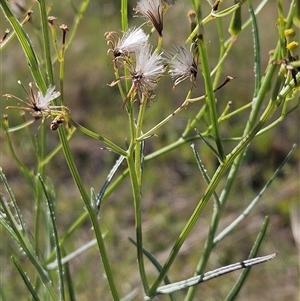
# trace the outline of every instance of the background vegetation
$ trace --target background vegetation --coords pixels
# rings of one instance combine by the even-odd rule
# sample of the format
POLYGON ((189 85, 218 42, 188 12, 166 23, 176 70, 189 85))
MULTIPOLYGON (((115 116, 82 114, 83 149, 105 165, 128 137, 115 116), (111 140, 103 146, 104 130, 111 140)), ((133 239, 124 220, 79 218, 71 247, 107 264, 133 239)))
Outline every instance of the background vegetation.
MULTIPOLYGON (((299 227, 299 148, 264 195, 261 201, 248 218, 213 250, 206 271, 247 258, 266 214, 270 217, 270 224, 259 254, 263 255, 278 252, 276 259, 253 268, 249 278, 239 295, 239 300, 299 300, 299 253, 291 225, 299 227)), ((103 34, 108 31, 119 31, 121 27, 119 1, 91 0, 88 4, 73 41, 65 54, 65 101, 75 121, 110 139, 125 148, 128 138, 127 116, 123 109, 118 90, 107 86, 114 78, 112 63, 106 54, 108 48, 103 34)), ((162 263, 166 260, 171 247, 206 187, 197 166, 189 142, 181 147, 161 156, 154 162, 146 162, 144 172, 142 212, 145 247, 162 263)), ((255 138, 248 149, 221 220, 220 230, 229 225, 257 195, 288 153, 294 143, 299 143, 299 110, 295 110, 282 122, 265 135, 255 138)), ((137 290, 136 300, 141 300, 143 295, 136 260, 136 248, 127 238, 135 238, 133 200, 128 177, 103 203, 99 217, 113 271, 122 296, 137 290)), ((254 86, 252 30, 250 25, 238 37, 224 64, 222 76, 230 75, 237 78, 216 93, 218 111, 222 113, 228 101, 232 101, 231 111, 251 102, 254 86)), ((58 234, 65 233, 76 219, 86 210, 71 176, 63 155, 60 151, 47 166, 47 184, 53 187, 58 234)), ((76 131, 70 142, 70 147, 82 179, 87 189, 93 187, 97 194, 118 157, 114 154, 103 149, 104 145, 76 131)), ((96 246, 69 262, 77 300, 112 300, 98 251, 96 246)), ((0 226, 0 263, 1 267, 0 286, 4 300, 29 300, 29 293, 11 259, 12 254, 18 258, 30 279, 35 279, 35 272, 28 260, 0 226)), ((213 208, 212 201, 206 208, 186 241, 169 273, 173 282, 191 277, 203 248, 211 218, 213 208)), ((1 148, 0 164, 12 189, 29 231, 33 231, 33 214, 35 206, 30 185, 26 182, 12 156, 7 144, 5 133, 1 130, 0 138, 1 148)), ((25 86, 33 80, 19 42, 15 37, 1 53, 1 78, 0 95, 10 93, 21 97, 25 94, 16 82, 20 79, 25 86)), ((161 80, 154 103, 147 107, 144 128, 150 128, 181 105, 190 84, 185 82, 172 92, 172 80, 166 77, 161 80)), ((190 33, 186 13, 192 8, 189 1, 178 0, 165 16, 163 48, 169 51, 174 44, 182 43, 190 33)), ((276 1, 269 1, 257 18, 261 47, 262 68, 267 68, 270 50, 274 49, 278 40, 278 29, 276 25, 278 15, 276 1)), ((157 136, 147 140, 145 153, 149 154, 176 140, 185 127, 187 121, 204 105, 199 102, 191 105, 157 132, 157 136)), ((25 165, 34 171, 36 165, 34 152, 28 135, 38 136, 40 122, 36 122, 27 129, 9 135, 19 157, 25 165)), ((195 300, 224 300, 238 276, 236 272, 199 285, 195 300)), ((86 1, 54 1, 47 1, 48 13, 56 17, 55 25, 67 24, 69 28, 67 39, 72 35, 78 8, 86 1)), ((94 238, 91 222, 87 219, 83 224, 64 245, 65 253, 70 253, 94 238)), ((24 26, 37 52, 42 48, 39 14, 37 4, 27 1, 26 6, 33 10, 33 18, 24 26)), ((204 26, 210 65, 214 67, 218 60, 219 40, 213 20, 204 26)), ((247 110, 222 124, 222 136, 240 136, 249 114, 247 110)), ((209 174, 213 174, 218 164, 217 159, 203 141, 197 140, 195 145, 209 174)), ((6 111, 9 100, 1 99, 1 114, 8 114, 10 126, 19 125, 23 120, 18 111, 6 111)), ((47 137, 47 152, 52 150, 59 142, 57 132, 48 132, 47 137)), ((132 8, 136 5, 136 1, 129 1, 129 26, 140 25, 142 20, 133 16, 132 8)), ((205 94, 203 79, 200 74, 196 83, 195 96, 205 94)), ((150 262, 146 260, 146 269, 152 282, 158 273, 150 262)), ((202 15, 207 16, 211 9, 208 2, 202 0, 202 15)), ((1 34, 10 26, 1 13, 1 34)), ((249 18, 248 5, 242 7, 243 20, 249 18)), ((229 152, 237 142, 227 142, 224 149, 229 152)), ((228 27, 232 15, 223 18, 224 29, 228 27)), ((57 62, 53 68, 58 80, 59 67, 57 62)), ((232 5, 234 1, 223 1, 223 7, 232 5)), ((199 123, 198 128, 202 133, 205 123, 199 123)), ((127 168, 123 163, 117 175, 127 168)), ((252 1, 255 8, 262 1, 252 1)), ((182 300, 184 293, 178 293, 178 300, 182 300)), ((284 12, 289 9, 288 3, 284 3, 284 12)), ((0 192, 6 195, 3 185, 0 192)), ((298 42, 300 34, 296 27, 298 42)), ((159 300, 168 300, 166 295, 159 300)), ((61 35, 57 29, 58 41, 61 35)), ((47 128, 50 121, 46 120, 47 128)))

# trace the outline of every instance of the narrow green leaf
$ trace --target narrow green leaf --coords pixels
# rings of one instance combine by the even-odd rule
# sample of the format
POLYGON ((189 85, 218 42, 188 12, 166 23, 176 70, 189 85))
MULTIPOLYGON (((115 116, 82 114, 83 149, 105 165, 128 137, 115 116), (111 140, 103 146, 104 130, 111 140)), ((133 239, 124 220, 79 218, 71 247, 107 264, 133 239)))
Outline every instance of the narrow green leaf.
MULTIPOLYGON (((260 246, 265 236, 269 221, 269 217, 267 216, 266 215, 264 222, 260 231, 253 246, 249 256, 249 259, 254 258, 257 254, 260 246)), ((226 301, 231 301, 235 300, 247 277, 250 271, 250 267, 245 269, 244 269, 237 281, 235 285, 229 294, 226 299, 226 301)))
MULTIPOLYGON (((69 254, 64 256, 61 261, 63 265, 69 262, 85 252, 94 246, 97 245, 97 241, 98 240, 94 239, 89 242, 85 244, 84 245, 73 252, 69 254)), ((47 264, 46 268, 47 270, 51 270, 56 268, 58 267, 58 263, 56 259, 55 261, 48 264, 47 264)))
POLYGON ((45 95, 47 88, 44 80, 40 70, 40 65, 36 54, 30 40, 28 36, 19 22, 12 13, 6 0, 0 0, 1 7, 5 16, 11 25, 17 37, 24 52, 31 72, 35 82, 43 95, 45 95))
POLYGON ((188 279, 167 285, 159 287, 156 292, 156 295, 163 294, 168 294, 191 287, 210 280, 232 272, 237 270, 242 269, 248 270, 251 266, 259 264, 267 261, 272 259, 276 256, 276 252, 272 254, 266 256, 253 258, 239 262, 210 271, 202 275, 195 276, 188 279))
POLYGON ((254 94, 253 98, 255 98, 256 97, 261 85, 261 77, 262 79, 261 68, 260 49, 259 34, 257 22, 256 17, 254 10, 252 6, 251 0, 248 1, 250 14, 252 21, 253 42, 254 48, 254 71, 255 81, 254 94))
POLYGON ((118 169, 121 165, 125 158, 125 157, 121 155, 118 159, 113 167, 109 173, 105 182, 97 196, 96 199, 97 205, 96 203, 97 209, 98 212, 100 209, 101 202, 105 193, 107 188, 111 182, 118 169))
POLYGON ((295 146, 294 144, 291 150, 283 161, 280 165, 276 170, 270 179, 259 193, 251 202, 243 212, 240 216, 239 216, 228 226, 219 234, 214 238, 214 240, 213 244, 215 245, 218 243, 225 237, 245 219, 253 209, 255 206, 259 201, 267 189, 278 175, 281 171, 284 166, 285 166, 286 162, 290 159, 296 148, 296 144, 295 146))
MULTIPOLYGON (((163 271, 162 270, 162 266, 161 265, 153 255, 144 247, 143 248, 143 252, 145 255, 150 261, 157 270, 159 272, 163 271)), ((166 275, 163 280, 165 284, 171 284, 171 282, 168 276, 166 275)), ((127 238, 136 246, 137 246, 137 242, 133 239, 131 237, 127 238)), ((174 296, 170 295, 171 300, 174 300, 174 296)))
POLYGON ((41 184, 47 203, 49 210, 51 223, 52 225, 52 233, 54 241, 56 254, 57 266, 58 267, 57 272, 58 270, 59 283, 60 301, 64 301, 65 300, 64 289, 64 281, 63 276, 64 272, 62 264, 62 259, 59 241, 56 225, 56 221, 54 205, 53 200, 48 193, 47 189, 41 175, 38 175, 39 180, 41 184))
POLYGON ((12 255, 12 259, 14 264, 18 270, 25 284, 32 296, 33 300, 38 301, 40 301, 40 298, 39 298, 37 293, 35 289, 31 283, 30 280, 27 276, 25 271, 24 270, 21 266, 17 259, 13 256, 12 255))
MULTIPOLYGON (((68 261, 64 266, 65 275, 67 283, 68 290, 69 296, 69 300, 72 301, 76 301, 75 291, 74 288, 73 281, 74 277, 72 277, 69 266, 68 261)), ((64 249, 62 247, 62 253, 65 258, 66 256, 66 254, 64 249)))
POLYGON ((14 214, 10 210, 8 205, 2 195, 0 195, 0 204, 5 214, 1 214, 0 223, 4 226, 6 230, 10 235, 10 237, 14 238, 16 242, 21 248, 24 252, 29 260, 35 268, 41 280, 45 286, 52 300, 56 301, 57 299, 56 294, 53 289, 51 281, 47 273, 44 269, 39 259, 36 254, 32 245, 29 239, 18 224, 14 217, 14 214))
POLYGON ((15 211, 15 215, 13 215, 17 218, 17 222, 24 234, 26 230, 25 223, 23 220, 23 218, 18 206, 14 195, 8 183, 4 173, 3 172, 1 166, 0 168, 0 178, 4 184, 6 190, 9 196, 11 201, 12 207, 15 211))
POLYGON ((42 26, 42 30, 43 38, 42 40, 44 44, 44 50, 46 66, 47 74, 47 86, 54 85, 54 79, 52 63, 51 55, 50 48, 51 50, 48 28, 48 21, 46 9, 46 5, 45 0, 42 0, 38 1, 40 9, 41 22, 42 26))

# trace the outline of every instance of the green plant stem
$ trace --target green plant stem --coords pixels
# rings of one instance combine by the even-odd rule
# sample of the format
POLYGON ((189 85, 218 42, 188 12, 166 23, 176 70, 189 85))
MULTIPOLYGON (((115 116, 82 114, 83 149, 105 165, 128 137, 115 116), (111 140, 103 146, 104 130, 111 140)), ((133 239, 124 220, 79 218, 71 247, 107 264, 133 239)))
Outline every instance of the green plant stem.
MULTIPOLYGON (((135 171, 137 176, 138 184, 140 188, 140 192, 141 192, 142 178, 142 165, 141 167, 143 153, 142 155, 141 151, 142 147, 142 143, 140 142, 135 142, 135 171)), ((138 137, 142 132, 142 128, 144 117, 145 111, 147 104, 147 100, 143 95, 141 100, 138 118, 137 120, 136 131, 135 137, 138 137)))
POLYGON ((228 226, 220 233, 214 238, 214 243, 213 241, 214 246, 218 243, 225 237, 235 228, 238 227, 236 226, 247 217, 255 206, 259 201, 263 195, 264 193, 281 171, 294 152, 296 148, 296 144, 295 146, 294 144, 291 150, 283 161, 280 165, 276 170, 270 179, 259 193, 251 202, 248 206, 242 213, 240 216, 239 216, 228 226))
MULTIPOLYGON (((189 136, 190 131, 195 128, 198 121, 204 113, 205 105, 196 116, 188 125, 182 136, 176 141, 152 153, 145 156, 145 162, 152 160, 175 149, 176 149, 185 144, 200 139, 198 135, 194 136, 189 136)), ((104 195, 103 199, 108 198, 117 188, 129 174, 129 170, 127 168, 107 189, 104 195)), ((65 240, 72 235, 81 224, 85 221, 88 216, 88 212, 84 212, 72 225, 68 230, 63 238, 62 237, 61 243, 63 244, 65 240)), ((235 170, 237 171, 238 166, 236 165, 232 167, 229 173, 225 187, 222 192, 223 196, 221 197, 224 199, 228 197, 224 193, 230 190, 232 181, 234 180, 235 170)), ((278 98, 283 98, 287 96, 294 86, 292 81, 278 96, 278 98)), ((247 108, 253 103, 249 103, 243 107, 229 114, 228 115, 233 114, 234 112, 238 113, 239 111, 247 108)), ((256 136, 264 130, 264 128, 258 132, 256 136)), ((300 75, 298 75, 297 80, 300 80, 300 75)), ((224 119, 227 115, 222 118, 224 119)))
POLYGON ((0 224, 7 220, 6 224, 9 224, 8 229, 12 232, 15 239, 22 249, 31 263, 35 268, 43 284, 52 300, 58 300, 49 277, 47 273, 43 267, 30 241, 26 235, 19 226, 15 219, 2 195, 0 195, 0 201, 1 207, 4 211, 6 216, 5 215, 5 220, 0 218, 0 224))
POLYGON ((138 135, 136 139, 137 141, 141 141, 150 137, 160 128, 175 116, 183 110, 186 109, 190 102, 190 98, 192 91, 192 87, 190 91, 189 91, 187 96, 183 103, 182 103, 180 107, 177 108, 174 112, 169 115, 164 119, 156 125, 151 129, 144 134, 143 133, 140 137, 140 133, 137 133, 138 135))
POLYGON ((128 26, 128 0, 121 0, 121 18, 122 30, 125 32, 127 30, 128 26))
MULTIPOLYGON (((83 183, 76 166, 68 143, 64 127, 59 127, 58 130, 59 136, 65 157, 71 173, 86 207, 93 226, 94 231, 97 241, 98 248, 100 253, 103 265, 111 292, 114 301, 120 300, 116 287, 110 265, 102 235, 102 234, 98 220, 97 213, 91 205, 90 203, 90 199, 84 187, 83 183)), ((60 79, 62 98, 63 103, 63 94, 64 72, 64 66, 65 46, 63 41, 61 54, 60 69, 60 79)))
POLYGON ((223 63, 225 60, 232 47, 233 43, 229 44, 226 48, 225 41, 223 32, 222 19, 218 17, 216 21, 218 33, 220 44, 220 50, 218 62, 214 69, 211 72, 211 76, 214 76, 215 74, 213 88, 216 88, 218 85, 219 80, 221 76, 223 69, 223 63))
POLYGON ((91 220, 97 241, 99 250, 101 255, 102 262, 104 267, 108 282, 111 290, 112 296, 114 301, 119 300, 118 292, 115 285, 113 276, 108 258, 102 236, 101 230, 98 222, 98 218, 96 213, 90 205, 90 200, 88 195, 84 187, 80 176, 77 169, 69 147, 68 142, 66 138, 65 130, 63 127, 59 127, 58 131, 60 139, 63 149, 66 160, 75 183, 76 183, 78 189, 88 211, 89 216, 91 220))
POLYGON ((200 54, 202 66, 202 71, 204 78, 206 94, 207 95, 206 102, 209 109, 210 117, 211 122, 215 138, 216 145, 219 153, 219 157, 223 160, 225 159, 225 154, 219 128, 215 97, 214 95, 212 82, 211 80, 207 54, 205 43, 203 37, 200 37, 198 41, 198 45, 200 50, 200 54))
MULTIPOLYGON (((128 150, 127 161, 131 183, 134 201, 135 223, 136 234, 137 250, 137 257, 140 275, 145 292, 147 293, 149 288, 148 281, 146 275, 144 263, 143 250, 142 220, 141 207, 141 203, 142 167, 142 162, 141 145, 143 142, 136 141, 136 137, 142 132, 142 127, 144 116, 145 111, 147 104, 147 99, 143 96, 140 101, 140 105, 136 128, 134 132, 135 125, 134 127, 133 109, 129 110, 129 120, 131 124, 131 142, 128 150)), ((132 109, 132 104, 131 100, 129 104, 132 109)))
POLYGON ((68 115, 66 118, 70 124, 74 126, 77 129, 86 135, 91 137, 94 139, 101 141, 107 145, 110 149, 111 150, 118 154, 125 156, 127 156, 127 152, 121 148, 111 141, 104 137, 86 128, 79 124, 71 118, 68 115))
MULTIPOLYGON (((41 18, 44 52, 46 64, 47 81, 46 79, 47 86, 52 85, 54 80, 50 49, 50 45, 48 29, 48 23, 46 9, 46 5, 44 0, 39 1, 40 14, 41 18)), ((36 178, 36 187, 35 192, 36 196, 35 205, 35 224, 34 229, 35 249, 37 253, 40 248, 40 234, 41 228, 40 223, 43 222, 47 229, 50 222, 48 214, 44 220, 43 217, 45 208, 42 202, 43 195, 42 192, 42 188, 40 184, 36 178)), ((38 157, 38 165, 37 172, 43 179, 45 174, 45 165, 39 163, 43 162, 46 155, 46 126, 43 121, 40 126, 40 131, 39 131, 37 151, 38 157)), ((50 236, 45 235, 45 246, 49 245, 51 240, 50 236)))
POLYGON ((149 296, 154 295, 159 285, 171 266, 177 255, 182 245, 196 223, 198 219, 223 176, 227 171, 233 164, 235 160, 246 148, 250 142, 254 138, 256 134, 262 127, 268 119, 273 113, 275 109, 275 103, 271 100, 268 107, 265 110, 260 120, 246 136, 239 143, 219 166, 211 180, 211 181, 204 193, 198 204, 184 228, 180 234, 171 251, 164 265, 161 273, 156 280, 152 286, 149 291, 149 296))
POLYGON ((50 218, 49 219, 49 223, 50 221, 52 227, 51 228, 50 233, 51 231, 51 236, 53 235, 55 249, 57 264, 58 270, 57 268, 58 276, 60 298, 60 301, 64 301, 65 299, 64 285, 63 274, 64 274, 62 264, 62 257, 61 250, 59 242, 58 233, 55 221, 56 217, 55 216, 55 206, 53 201, 49 195, 45 184, 41 176, 42 175, 38 175, 39 180, 41 184, 47 203, 49 211, 50 218))
MULTIPOLYGON (((257 95, 253 100, 253 104, 249 119, 244 132, 245 135, 249 135, 253 131, 252 129, 255 123, 264 98, 267 92, 273 76, 275 71, 275 65, 269 65, 265 78, 261 86, 257 95)), ((205 246, 205 248, 197 268, 196 274, 200 274, 204 272, 205 267, 213 246, 214 246, 213 241, 220 218, 220 214, 218 212, 214 212, 207 240, 205 246)), ((236 158, 232 163, 226 183, 224 188, 220 196, 221 212, 223 207, 224 207, 233 183, 238 171, 244 155, 244 151, 242 151, 236 158)), ((256 132, 257 134, 261 128, 262 128, 263 124, 277 107, 275 103, 279 101, 272 98, 267 108, 261 116, 260 121, 256 127, 259 125, 259 128, 256 132)), ((185 301, 192 300, 195 294, 195 288, 190 288, 186 297, 185 301)), ((274 55, 276 59, 280 52, 280 43, 278 43, 274 55)), ((276 98, 280 98, 282 94, 284 95, 282 98, 286 97, 287 93, 282 93, 276 98)), ((291 10, 289 15, 291 17, 291 10)))
MULTIPOLYGON (((141 197, 140 190, 141 188, 138 183, 138 180, 135 169, 136 168, 134 159, 133 158, 133 152, 127 156, 127 161, 132 188, 134 200, 135 222, 136 235, 137 249, 137 257, 140 275, 144 289, 145 293, 149 292, 148 291, 148 281, 146 275, 144 263, 143 252, 143 244, 142 227, 141 204, 141 197)), ((135 158, 136 160, 140 160, 139 158, 135 158)))
MULTIPOLYGON (((32 297, 34 301, 40 301, 40 298, 39 298, 35 289, 31 283, 30 280, 26 274, 24 270, 21 266, 21 265, 17 259, 13 256, 12 255, 12 259, 14 264, 18 270, 24 282, 25 283, 27 288, 31 294, 32 297)), ((4 299, 3 301, 5 301, 4 299)))
POLYGON ((53 85, 54 83, 54 78, 53 71, 50 48, 50 42, 48 28, 48 21, 46 9, 46 5, 45 0, 38 0, 40 9, 41 20, 43 37, 46 66, 47 77, 48 81, 48 85, 53 85))
POLYGON ((83 0, 81 3, 80 7, 77 14, 73 24, 71 34, 70 32, 70 37, 66 45, 66 50, 72 42, 75 37, 79 25, 81 20, 82 20, 85 12, 90 2, 90 0, 83 0))
POLYGON ((0 0, 1 8, 4 14, 11 25, 13 29, 16 34, 25 54, 30 70, 35 81, 42 94, 45 94, 47 89, 46 85, 40 70, 40 65, 36 54, 30 40, 28 36, 19 22, 12 13, 10 9, 6 0, 0 0))
MULTIPOLYGON (((264 222, 260 231, 257 237, 249 255, 248 259, 254 258, 257 254, 260 246, 265 236, 266 232, 269 222, 269 218, 270 217, 266 216, 264 222)), ((227 297, 225 301, 231 301, 235 300, 247 277, 250 271, 250 268, 245 268, 247 269, 244 269, 237 281, 235 285, 227 297)))

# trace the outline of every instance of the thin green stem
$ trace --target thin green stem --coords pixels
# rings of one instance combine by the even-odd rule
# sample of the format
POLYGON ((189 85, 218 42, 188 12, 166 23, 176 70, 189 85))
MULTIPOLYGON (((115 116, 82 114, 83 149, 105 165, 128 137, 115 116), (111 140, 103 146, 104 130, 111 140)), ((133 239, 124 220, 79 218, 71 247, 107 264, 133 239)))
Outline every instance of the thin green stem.
MULTIPOLYGON (((254 258, 257 254, 260 246, 265 236, 266 232, 269 222, 269 218, 270 217, 266 216, 264 222, 252 248, 248 258, 254 258)), ((239 292, 242 287, 244 282, 250 271, 250 268, 245 268, 247 269, 244 269, 237 281, 236 284, 231 291, 227 297, 225 301, 231 301, 235 300, 239 292)))
POLYGON ((76 183, 78 189, 87 209, 91 220, 97 241, 99 250, 100 252, 102 261, 114 301, 119 299, 118 293, 114 281, 110 265, 106 252, 105 246, 102 237, 101 229, 100 228, 97 215, 93 208, 91 207, 90 203, 90 199, 86 191, 82 182, 82 178, 80 176, 71 153, 68 142, 66 138, 65 130, 63 127, 59 127, 58 131, 60 139, 63 149, 66 160, 75 183, 76 183))
POLYGON ((128 0, 121 0, 121 18, 122 30, 125 32, 127 30, 128 26, 128 0))
POLYGON ((184 228, 180 234, 171 251, 168 258, 165 263, 162 271, 152 286, 149 291, 149 296, 154 295, 156 291, 162 280, 170 268, 176 257, 182 245, 196 223, 200 215, 203 211, 223 176, 232 165, 237 157, 244 151, 250 142, 254 138, 256 134, 262 127, 268 119, 273 113, 275 108, 274 102, 270 101, 269 105, 264 112, 260 120, 257 124, 240 142, 232 151, 226 158, 225 162, 221 162, 205 192, 184 228))
MULTIPOLYGON (((263 83, 261 86, 256 98, 253 99, 253 104, 252 109, 249 120, 246 126, 244 133, 249 136, 252 131, 252 134, 254 129, 253 127, 263 100, 270 84, 275 70, 275 67, 271 65, 268 70, 263 83)), ((214 246, 212 239, 214 239, 220 217, 218 212, 214 212, 208 237, 205 246, 204 252, 202 256, 198 265, 196 273, 199 274, 203 273, 212 249, 214 246)), ((244 151, 240 151, 242 152, 238 155, 232 163, 225 187, 222 192, 220 198, 221 208, 221 212, 224 207, 232 185, 235 178, 243 157, 244 151)), ((272 114, 276 107, 275 103, 279 100, 271 99, 268 106, 265 111, 262 115, 258 124, 255 128, 257 128, 256 135, 262 127, 264 123, 272 114)), ((187 296, 185 300, 192 300, 195 294, 195 288, 191 288, 188 292, 187 296)), ((274 56, 275 57, 279 54, 280 44, 278 43, 274 56)), ((279 93, 278 98, 282 95, 286 96, 288 94, 287 93, 279 93)), ((256 96, 256 93, 253 95, 256 96)))
POLYGON ((90 0, 83 0, 81 3, 80 7, 77 14, 72 26, 72 30, 70 34, 70 38, 69 38, 67 43, 66 46, 66 50, 72 42, 75 37, 77 33, 77 30, 81 20, 82 20, 85 12, 90 2, 90 0))
POLYGON ((52 227, 50 231, 53 236, 55 249, 57 264, 58 270, 57 268, 58 273, 59 285, 60 301, 64 301, 65 299, 64 284, 63 276, 64 272, 63 273, 62 258, 61 247, 59 243, 58 233, 55 221, 56 217, 55 216, 55 206, 53 201, 48 193, 46 186, 41 176, 42 175, 38 175, 39 180, 41 184, 47 203, 50 215, 49 222, 50 222, 52 227))
POLYGON ((137 176, 135 169, 136 168, 135 164, 135 160, 140 160, 140 158, 133 159, 133 153, 130 153, 127 158, 129 172, 132 188, 134 200, 135 222, 136 235, 137 249, 137 257, 140 275, 144 289, 145 293, 147 293, 149 288, 145 270, 143 252, 143 242, 142 227, 141 204, 141 197, 140 188, 137 176))
POLYGON ((71 118, 68 115, 66 118, 71 125, 73 125, 76 129, 80 131, 84 134, 97 140, 101 141, 107 145, 110 149, 111 150, 118 154, 125 156, 127 156, 127 152, 114 143, 108 139, 86 128, 79 124, 71 118))
POLYGON ((48 85, 53 85, 54 83, 54 79, 52 63, 51 56, 50 46, 50 42, 48 28, 48 21, 46 9, 46 5, 45 0, 40 0, 38 1, 39 3, 40 11, 42 28, 44 48, 44 52, 46 64, 47 79, 48 85))
POLYGON ((187 97, 181 105, 181 106, 177 108, 174 112, 167 116, 167 117, 157 124, 151 129, 144 134, 143 134, 140 136, 140 133, 137 133, 139 136, 137 136, 136 141, 141 141, 150 137, 160 128, 175 116, 183 110, 186 109, 190 102, 190 97, 192 92, 192 88, 188 93, 187 97))
POLYGON ((137 250, 137 256, 138 264, 140 275, 145 292, 147 292, 149 288, 148 281, 146 276, 143 253, 143 244, 142 225, 141 202, 142 168, 142 161, 141 145, 143 142, 136 141, 136 137, 141 134, 144 117, 145 110, 147 105, 147 100, 143 95, 140 101, 139 112, 137 120, 137 124, 135 126, 133 104, 130 98, 127 106, 127 110, 129 117, 131 140, 127 156, 127 161, 129 173, 133 195, 134 201, 135 223, 136 234, 137 250))
POLYGON ((225 158, 225 154, 222 141, 219 127, 215 96, 214 95, 212 82, 211 80, 207 54, 205 42, 204 43, 203 37, 200 37, 198 41, 198 45, 200 49, 200 54, 202 66, 202 70, 204 78, 206 93, 207 96, 206 101, 208 108, 209 108, 210 118, 213 130, 215 137, 216 144, 219 154, 220 157, 223 161, 225 158))
POLYGON ((12 13, 6 0, 0 0, 1 8, 3 10, 4 14, 11 25, 19 41, 26 56, 27 61, 31 72, 34 79, 42 94, 46 93, 47 88, 40 69, 40 65, 36 54, 34 49, 28 36, 19 22, 12 13))
MULTIPOLYGON (((141 192, 142 180, 142 158, 143 154, 141 152, 142 146, 142 142, 136 142, 135 145, 135 170, 138 182, 138 184, 140 188, 140 192, 141 192)), ((137 120, 136 131, 135 137, 138 137, 142 132, 142 128, 144 117, 145 111, 147 104, 147 100, 143 95, 141 100, 138 118, 137 120)))

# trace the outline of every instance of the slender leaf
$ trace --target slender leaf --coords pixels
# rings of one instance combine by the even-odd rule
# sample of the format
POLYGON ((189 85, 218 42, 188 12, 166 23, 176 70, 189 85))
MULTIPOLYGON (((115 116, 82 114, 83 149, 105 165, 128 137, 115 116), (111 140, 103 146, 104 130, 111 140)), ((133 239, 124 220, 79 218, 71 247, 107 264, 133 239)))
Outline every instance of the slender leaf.
POLYGON ((276 253, 274 253, 269 255, 261 257, 257 257, 233 264, 208 272, 202 275, 197 276, 178 282, 168 285, 159 287, 156 292, 157 295, 162 294, 169 294, 179 290, 185 289, 195 285, 197 285, 203 282, 213 279, 240 269, 248 268, 255 265, 262 263, 275 258, 276 253))
MULTIPOLYGON (((262 227, 258 235, 250 253, 249 257, 249 261, 253 261, 254 258, 257 254, 260 246, 264 238, 268 225, 269 221, 269 217, 265 217, 265 219, 262 227)), ((250 271, 250 266, 247 267, 241 274, 237 281, 235 285, 229 294, 226 299, 226 301, 232 301, 236 298, 246 279, 250 271)), ((276 255, 276 253, 268 256, 270 256, 270 258, 266 260, 273 259, 276 255)))
POLYGON ((52 225, 51 229, 54 241, 55 247, 58 271, 59 280, 59 284, 60 300, 63 301, 65 300, 64 289, 64 282, 63 275, 64 273, 62 263, 62 259, 59 241, 56 225, 56 221, 54 205, 53 200, 50 196, 48 192, 44 182, 41 176, 42 175, 38 175, 39 180, 42 186, 43 191, 46 198, 50 216, 50 220, 52 225))
POLYGON ((254 94, 253 98, 255 98, 257 95, 261 85, 261 77, 262 79, 261 70, 260 47, 258 27, 256 17, 254 10, 252 6, 251 0, 248 1, 249 9, 252 21, 253 42, 254 48, 254 71, 255 81, 254 94))
POLYGON ((26 273, 22 267, 21 266, 17 259, 13 256, 12 255, 12 259, 14 264, 18 270, 25 284, 32 296, 33 300, 38 301, 40 301, 40 297, 39 299, 37 292, 31 283, 29 278, 27 277, 26 273))
POLYGON ((34 49, 28 36, 19 22, 12 13, 6 0, 0 0, 1 7, 5 16, 11 25, 21 45, 26 56, 27 62, 28 62, 29 68, 36 83, 43 95, 45 95, 47 88, 40 69, 40 64, 34 49))

